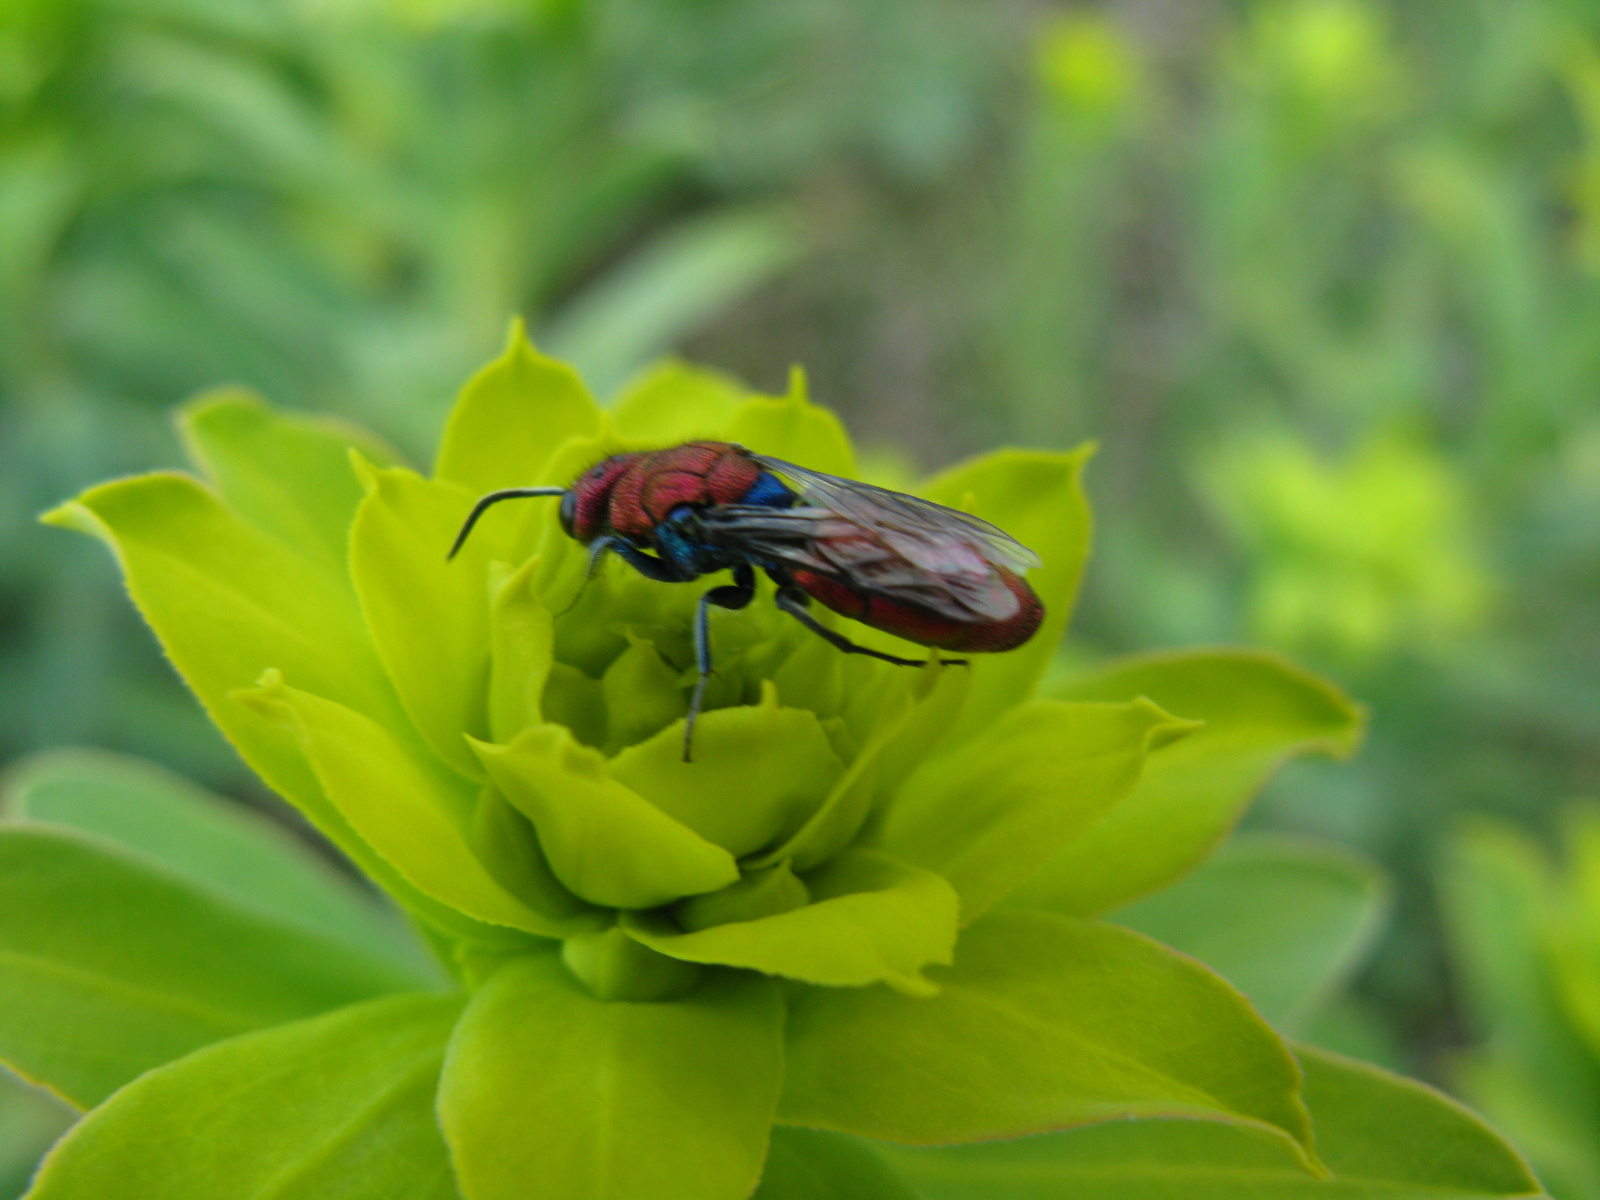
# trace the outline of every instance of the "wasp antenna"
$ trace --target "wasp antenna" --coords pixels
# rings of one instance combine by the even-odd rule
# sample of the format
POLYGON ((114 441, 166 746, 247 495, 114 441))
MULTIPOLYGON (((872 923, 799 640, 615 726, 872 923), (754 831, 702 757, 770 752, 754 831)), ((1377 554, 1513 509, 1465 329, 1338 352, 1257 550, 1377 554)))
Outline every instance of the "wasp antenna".
POLYGON ((565 495, 568 489, 555 487, 519 488, 505 489, 489 493, 478 500, 462 527, 447 555, 447 561, 452 560, 459 551, 473 528, 484 512, 493 505, 507 499, 560 496, 565 495))

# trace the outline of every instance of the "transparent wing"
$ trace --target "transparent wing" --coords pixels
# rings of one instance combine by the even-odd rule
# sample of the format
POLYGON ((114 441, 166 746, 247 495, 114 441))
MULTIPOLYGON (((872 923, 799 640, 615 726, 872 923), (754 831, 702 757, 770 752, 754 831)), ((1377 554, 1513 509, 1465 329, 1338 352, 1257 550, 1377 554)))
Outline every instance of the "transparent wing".
POLYGON ((806 503, 788 510, 753 506, 718 506, 700 515, 708 536, 736 545, 754 557, 827 574, 855 587, 919 606, 960 621, 1003 620, 1016 613, 1019 603, 995 568, 1022 569, 1038 564, 1038 558, 995 526, 949 508, 881 488, 807 470, 783 461, 756 456, 758 461, 792 479, 806 503))
POLYGON ((752 455, 755 461, 790 478, 808 504, 831 511, 860 523, 924 541, 934 550, 955 538, 979 552, 986 561, 1021 572, 1042 565, 1038 555, 989 522, 934 502, 860 482, 813 471, 785 461, 760 455, 752 455))
POLYGON ((715 506, 699 514, 702 532, 710 541, 739 549, 754 560, 808 570, 839 579, 856 590, 872 592, 917 605, 962 622, 1005 619, 1015 612, 1018 601, 999 580, 993 567, 974 554, 970 571, 935 573, 908 560, 871 528, 822 508, 775 509, 755 506, 715 506))

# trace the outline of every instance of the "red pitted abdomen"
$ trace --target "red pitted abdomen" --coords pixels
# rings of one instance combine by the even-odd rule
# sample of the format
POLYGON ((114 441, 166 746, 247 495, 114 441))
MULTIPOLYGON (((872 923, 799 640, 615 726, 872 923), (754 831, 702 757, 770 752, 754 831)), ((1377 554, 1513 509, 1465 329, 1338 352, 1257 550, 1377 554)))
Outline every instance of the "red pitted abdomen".
POLYGON ((980 622, 961 622, 927 609, 857 590, 830 577, 807 571, 794 571, 794 582, 826 607, 846 617, 914 643, 957 652, 1002 652, 1024 644, 1037 630, 1044 617, 1044 606, 1023 578, 1004 568, 996 568, 1003 582, 1019 601, 1018 611, 1002 621, 980 622))

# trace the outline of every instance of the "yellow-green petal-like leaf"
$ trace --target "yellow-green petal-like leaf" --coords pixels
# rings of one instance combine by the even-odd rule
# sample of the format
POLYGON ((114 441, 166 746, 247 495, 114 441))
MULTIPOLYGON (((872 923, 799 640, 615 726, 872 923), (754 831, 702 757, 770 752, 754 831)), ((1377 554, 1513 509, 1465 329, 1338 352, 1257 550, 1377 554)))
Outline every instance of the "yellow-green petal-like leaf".
POLYGON ((369 954, 271 918, 161 870, 155 863, 75 831, 43 824, 6 823, 0 831, 0 1059, 80 1107, 90 1107, 138 1074, 214 1041, 416 985, 414 974, 369 954))
POLYGON ((497 742, 509 741, 526 728, 543 720, 543 697, 553 663, 553 619, 532 585, 540 562, 532 558, 513 574, 498 564, 491 564, 489 719, 491 735, 497 742))
POLYGON ((244 1197, 283 1200, 455 1200, 457 1192, 432 1107, 445 1044, 462 1002, 455 996, 411 995, 382 999, 222 1042, 144 1075, 86 1118, 49 1154, 28 1196, 33 1200, 213 1200, 244 1197))
POLYGON ((47 521, 101 538, 116 552, 132 597, 173 662, 223 733, 258 774, 405 906, 439 924, 465 924, 464 934, 485 932, 413 888, 359 836, 324 792, 292 731, 234 701, 234 692, 252 687, 267 669, 282 668, 303 684, 391 729, 405 729, 409 724, 373 646, 352 590, 229 510, 197 480, 177 473, 159 473, 100 485, 44 517, 47 521))
POLYGON ((1259 1012, 1285 1034, 1299 1035, 1364 958, 1383 921, 1390 889, 1375 864, 1342 847, 1278 835, 1240 835, 1186 879, 1115 913, 1110 918, 1203 961, 1247 995, 1259 1012))
POLYGON ((600 411, 573 368, 539 353, 528 343, 520 320, 512 325, 505 352, 468 381, 447 422, 435 468, 436 477, 459 485, 476 494, 535 483, 551 456, 570 438, 594 436, 600 425, 600 411))
POLYGON ((471 839, 473 849, 491 875, 517 898, 558 925, 566 935, 598 928, 610 920, 609 915, 573 895, 554 874, 530 820, 512 805, 491 785, 481 791, 473 816, 471 839))
POLYGON ((545 723, 567 727, 578 742, 593 747, 603 747, 606 741, 608 722, 605 700, 600 681, 592 678, 579 668, 555 660, 551 665, 541 703, 545 723))
POLYGON ((922 1200, 887 1164, 875 1147, 862 1140, 823 1131, 781 1126, 774 1129, 763 1180, 751 1200, 922 1200))
POLYGON ((1109 701, 1145 696, 1181 717, 1205 721, 1204 728, 1153 756, 1133 794, 1035 874, 1013 897, 1016 904, 1082 915, 1095 915, 1151 891, 1193 867, 1225 836, 1256 791, 1284 759, 1307 750, 1344 755, 1352 750, 1361 732, 1362 712, 1334 687, 1271 653, 1243 650, 1195 650, 1141 656, 1114 663, 1058 692, 1065 699, 1109 701))
POLYGON ((678 931, 689 933, 733 922, 750 921, 797 909, 811 902, 811 895, 805 884, 794 873, 786 861, 769 867, 745 868, 740 880, 718 891, 684 899, 672 907, 671 912, 678 931))
POLYGON ((928 481, 919 491, 929 498, 992 522, 1040 556, 1043 565, 1025 575, 1046 608, 1045 620, 1032 639, 1021 647, 997 655, 974 655, 972 692, 955 736, 961 739, 975 734, 1010 706, 1031 695, 1066 628, 1089 549, 1091 526, 1088 504, 1081 485, 1081 472, 1094 448, 1084 447, 1070 453, 1002 450, 957 465, 928 481))
POLYGON ((923 967, 950 962, 956 933, 957 897, 943 878, 874 851, 851 848, 804 878, 813 903, 776 915, 722 925, 684 934, 663 913, 624 913, 623 927, 631 936, 663 954, 695 962, 742 967, 831 987, 857 987, 883 980, 902 991, 925 995, 934 990, 920 974, 923 967))
POLYGON ((417 987, 437 980, 438 967, 392 907, 280 823, 239 803, 223 799, 151 763, 99 751, 68 749, 45 752, 20 761, 6 772, 0 806, 5 815, 65 825, 116 841, 160 863, 163 868, 260 913, 388 958, 415 975, 417 987))
POLYGON ((785 841, 747 865, 765 865, 788 861, 796 871, 810 870, 832 857, 855 838, 869 815, 881 774, 880 758, 905 727, 913 709, 912 697, 905 692, 891 693, 867 744, 863 746, 807 821, 785 841))
POLYGON ((748 391, 729 375, 674 359, 658 362, 625 388, 611 411, 619 437, 642 448, 663 448, 694 440, 724 440, 727 425, 748 391))
POLYGON ((940 994, 925 999, 902 996, 885 989, 805 989, 791 994, 785 1090, 779 1121, 911 1144, 938 1144, 1021 1135, 1116 1118, 1167 1115, 1247 1123, 1300 1148, 1309 1161, 1310 1125, 1298 1097, 1299 1072, 1285 1047, 1236 990, 1195 962, 1118 926, 996 908, 962 933, 954 967, 931 972, 940 994))
MULTIPOLYGON (((601 691, 608 717, 607 748, 613 752, 640 743, 679 720, 687 711, 688 695, 679 684, 679 673, 666 662, 652 642, 634 637, 628 648, 610 663, 601 679, 601 691)), ((681 734, 677 757, 681 757, 681 734)))
POLYGON ((977 918, 1131 791, 1151 751, 1192 731, 1194 723, 1178 720, 1148 701, 1073 704, 1039 698, 1009 710, 977 740, 931 760, 911 778, 887 808, 873 841, 891 853, 944 875, 961 895, 963 923, 977 918))
POLYGON ((737 857, 754 852, 799 829, 824 800, 844 772, 814 714, 804 710, 779 707, 770 687, 762 704, 719 709, 702 715, 696 726, 692 762, 683 762, 683 723, 678 721, 649 740, 620 753, 610 764, 611 775, 665 813, 737 857))
POLYGON ((532 821, 554 873, 571 892, 592 903, 617 908, 651 908, 687 895, 717 890, 739 878, 734 857, 654 806, 611 776, 601 754, 576 742, 565 726, 543 725, 532 728, 507 745, 473 744, 498 790, 532 821))
POLYGON ((281 668, 302 685, 387 724, 403 725, 404 716, 371 641, 354 595, 276 539, 238 517, 196 480, 176 473, 159 473, 100 485, 46 516, 45 520, 103 538, 118 556, 132 597, 170 658, 212 717, 249 765, 342 848, 359 859, 349 829, 327 803, 290 733, 229 700, 232 691, 253 686, 266 668, 281 668))
POLYGON ((181 409, 178 422, 188 452, 229 506, 246 519, 312 560, 342 584, 348 585, 347 557, 350 525, 364 492, 350 464, 349 451, 356 447, 371 460, 386 464, 394 461, 394 453, 364 431, 327 416, 278 412, 245 388, 222 388, 199 396, 181 409))
POLYGON ((489 665, 488 544, 470 539, 453 561, 445 557, 474 501, 472 495, 453 485, 425 480, 407 469, 362 469, 370 491, 357 512, 350 538, 350 568, 373 639, 410 718, 429 746, 447 764, 469 777, 481 778, 481 769, 464 738, 488 734, 486 699, 489 665))
POLYGON ((1305 1074, 1305 1098, 1314 1115, 1320 1153, 1337 1178, 1382 1180, 1418 1187, 1431 1187, 1494 1195, 1535 1195, 1542 1191, 1520 1155, 1467 1109, 1426 1085, 1379 1068, 1305 1045, 1294 1047, 1305 1074))
POLYGON ((1286 1146, 1244 1127, 1188 1120, 1121 1121, 1005 1143, 918 1150, 885 1146, 881 1153, 927 1200, 1228 1200, 1491 1200, 1542 1196, 1542 1191, 1514 1150, 1469 1112, 1426 1086, 1371 1066, 1303 1047, 1296 1050, 1306 1074, 1305 1095, 1316 1128, 1318 1149, 1333 1178, 1311 1178, 1286 1146))
POLYGON ((921 670, 911 682, 907 694, 915 703, 906 720, 875 758, 876 795, 881 799, 892 796, 909 777, 944 744, 963 714, 972 684, 972 671, 962 667, 943 667, 930 670, 921 670))
POLYGON ((509 962, 476 993, 451 1041, 440 1090, 439 1111, 465 1200, 745 1200, 759 1178, 782 1072, 782 1001, 775 983, 748 973, 709 972, 692 991, 675 1000, 653 1002, 599 1001, 581 987, 553 953, 509 962))
POLYGON ((519 901, 498 883, 472 851, 468 832, 474 805, 472 790, 465 782, 415 755, 377 722, 334 702, 290 686, 270 673, 259 688, 238 693, 238 700, 293 731, 330 800, 375 851, 423 894, 480 921, 543 936, 562 936, 563 928, 519 901))
POLYGON ((855 476, 855 457, 849 438, 836 416, 827 409, 809 402, 803 373, 797 367, 791 374, 789 393, 780 398, 754 397, 746 400, 735 410, 727 424, 726 440, 742 445, 757 453, 787 460, 809 469, 849 478, 855 476))

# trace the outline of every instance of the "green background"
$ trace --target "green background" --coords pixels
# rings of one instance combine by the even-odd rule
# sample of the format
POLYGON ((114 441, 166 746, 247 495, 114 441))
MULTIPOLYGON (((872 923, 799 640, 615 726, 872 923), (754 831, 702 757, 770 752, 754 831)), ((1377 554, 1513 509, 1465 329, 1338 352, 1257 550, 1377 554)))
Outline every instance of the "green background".
MULTIPOLYGON (((1103 444, 1087 478, 1098 519, 1095 551, 1059 680, 1118 651, 1230 641, 1277 647, 1336 679, 1371 708, 1369 743, 1353 764, 1301 763, 1276 782, 1249 819, 1257 827, 1342 841, 1387 867, 1395 905, 1328 1037, 1483 1100, 1487 1069, 1459 1070, 1461 1048, 1532 1027, 1531 1010, 1497 1002, 1501 960, 1539 955, 1546 918, 1475 920, 1472 896, 1537 851, 1461 830, 1467 814, 1488 814, 1550 842, 1563 804, 1595 793, 1600 766, 1600 336, 1600 5, 1586 0, 1142 0, 1070 5, 993 0, 3 0, 0 4, 0 760, 56 745, 92 745, 150 758, 259 809, 283 816, 210 729, 132 612, 103 551, 32 518, 92 481, 179 460, 169 408, 202 387, 244 382, 284 405, 356 418, 420 460, 455 390, 522 313, 541 348, 575 361, 602 396, 662 352, 676 351, 776 392, 797 361, 892 482, 996 444, 1103 444), (1442 859, 1452 938, 1438 914, 1442 859)), ((2 1100, 0 1130, 26 1147, 51 1127, 35 1103, 2 1100)), ((1502 1122, 1528 1148, 1547 1133, 1546 1102, 1508 1103, 1502 1122)), ((1600 1195, 1600 1167, 1581 1166, 1566 1195, 1600 1195)), ((1600 1123, 1560 1134, 1596 1152, 1600 1123)))

